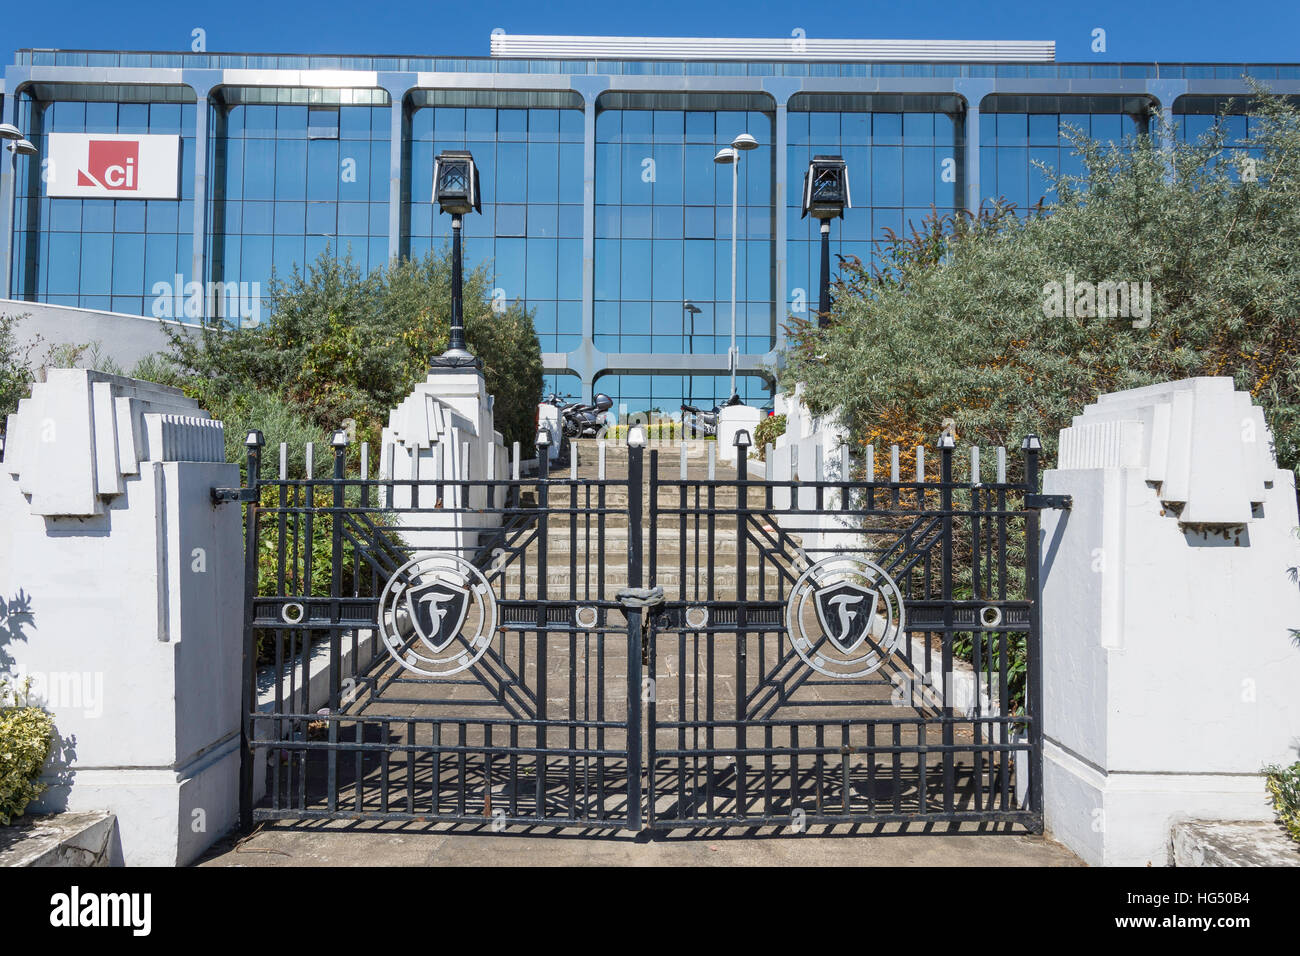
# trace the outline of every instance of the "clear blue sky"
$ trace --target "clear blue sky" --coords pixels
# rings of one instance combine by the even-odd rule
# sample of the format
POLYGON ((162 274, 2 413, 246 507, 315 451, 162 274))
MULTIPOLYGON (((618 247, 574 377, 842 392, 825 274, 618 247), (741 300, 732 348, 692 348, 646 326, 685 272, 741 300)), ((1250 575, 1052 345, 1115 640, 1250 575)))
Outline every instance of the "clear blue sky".
POLYGON ((1058 0, 979 2, 916 0, 856 0, 810 9, 810 4, 761 0, 607 0, 598 4, 560 0, 227 0, 208 5, 167 4, 154 0, 65 0, 57 3, 10 0, 0 18, 0 55, 10 64, 13 51, 23 47, 146 50, 188 50, 192 27, 206 29, 208 51, 488 55, 489 32, 498 26, 511 33, 618 35, 784 37, 801 27, 809 37, 1056 40, 1058 60, 1184 60, 1241 62, 1300 61, 1300 3, 1295 0, 1253 0, 1247 3, 1104 0, 1088 3, 1063 3, 1058 0), (1106 29, 1107 52, 1091 52, 1092 29, 1106 29))

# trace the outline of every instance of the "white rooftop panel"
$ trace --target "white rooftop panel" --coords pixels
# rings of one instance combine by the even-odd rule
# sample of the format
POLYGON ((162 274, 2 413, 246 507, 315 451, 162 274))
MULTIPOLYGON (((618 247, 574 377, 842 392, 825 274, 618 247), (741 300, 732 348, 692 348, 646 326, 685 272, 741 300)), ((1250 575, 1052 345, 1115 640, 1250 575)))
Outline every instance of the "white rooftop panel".
POLYGON ((1054 62, 1055 41, 904 40, 785 38, 759 39, 667 37, 620 37, 491 34, 491 56, 516 58, 724 60, 937 61, 1054 62))

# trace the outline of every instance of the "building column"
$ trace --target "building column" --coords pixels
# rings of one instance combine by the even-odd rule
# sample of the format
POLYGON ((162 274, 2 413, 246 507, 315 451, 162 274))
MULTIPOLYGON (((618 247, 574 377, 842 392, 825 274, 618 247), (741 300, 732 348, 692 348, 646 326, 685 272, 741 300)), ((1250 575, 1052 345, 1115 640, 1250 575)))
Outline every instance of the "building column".
POLYGON ((402 181, 404 146, 404 121, 405 97, 414 85, 409 77, 401 75, 381 75, 379 84, 390 94, 390 156, 388 214, 388 261, 394 262, 401 257, 402 181))
POLYGON ((981 202, 980 147, 980 125, 981 113, 978 103, 969 103, 965 115, 962 173, 965 189, 963 200, 966 210, 974 214, 978 214, 981 202))
MULTIPOLYGON (((207 281, 206 268, 207 203, 208 199, 207 174, 209 113, 211 108, 210 91, 221 82, 219 73, 213 76, 213 71, 202 71, 195 75, 188 72, 183 77, 184 85, 192 89, 196 97, 195 122, 194 189, 192 229, 192 259, 190 281, 198 282, 205 290, 207 281)), ((208 316, 211 306, 205 294, 204 319, 208 316)), ((185 295, 182 289, 173 291, 175 295, 185 295)))
POLYGON ((775 225, 774 246, 774 277, 775 339, 773 349, 779 353, 784 349, 786 336, 784 319, 789 298, 788 281, 788 229, 785 203, 789 173, 788 164, 788 94, 777 102, 775 113, 775 172, 773 184, 773 196, 775 225))
MULTIPOLYGON (((16 156, 6 149, 0 152, 0 228, 4 235, 3 248, 4 255, 3 270, 4 282, 0 292, 4 298, 16 298, 13 287, 13 262, 16 219, 16 156)), ((18 87, 27 79, 26 75, 16 76, 11 70, 6 72, 5 92, 0 122, 17 125, 17 115, 18 87)), ((23 130, 24 135, 30 135, 30 131, 23 130)))
POLYGON ((980 163, 980 135, 981 105, 984 98, 995 91, 993 81, 975 81, 958 79, 954 81, 954 91, 964 98, 966 104, 964 128, 965 140, 960 175, 965 188, 965 194, 962 198, 966 211, 977 215, 980 208, 982 191, 980 163))
POLYGON ((583 178, 583 237, 582 342, 580 348, 569 354, 579 358, 571 370, 579 376, 582 383, 582 400, 589 403, 592 399, 594 376, 599 369, 594 366, 593 359, 597 351, 594 344, 594 233, 596 121, 596 108, 599 95, 609 87, 608 77, 593 75, 576 75, 570 78, 571 87, 584 98, 583 178))
POLYGON ((1146 92, 1155 99, 1159 109, 1161 129, 1156 130, 1154 137, 1157 147, 1163 150, 1172 150, 1176 140, 1173 125, 1173 115, 1172 108, 1177 98, 1187 93, 1187 84, 1185 80, 1165 80, 1152 80, 1148 82, 1146 92))
POLYGON ((774 276, 775 342, 768 355, 779 361, 785 343, 784 320, 788 314, 789 293, 788 282, 788 232, 785 206, 788 180, 790 175, 788 164, 788 104, 791 97, 801 89, 801 80, 772 77, 763 82, 763 89, 775 99, 774 122, 774 145, 773 208, 775 224, 774 237, 774 276))

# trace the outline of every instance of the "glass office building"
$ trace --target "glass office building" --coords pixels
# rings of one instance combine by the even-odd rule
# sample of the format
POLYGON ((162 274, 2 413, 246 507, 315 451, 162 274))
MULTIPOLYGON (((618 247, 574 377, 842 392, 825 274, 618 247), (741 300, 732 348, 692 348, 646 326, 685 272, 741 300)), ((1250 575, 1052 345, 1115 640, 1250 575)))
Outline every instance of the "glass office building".
POLYGON ((481 171, 483 212, 465 218, 466 262, 491 269, 495 294, 532 310, 552 389, 577 396, 605 390, 630 412, 712 404, 728 397, 731 333, 732 169, 713 156, 743 131, 759 144, 742 154, 736 178, 736 333, 739 394, 755 404, 767 402, 789 317, 810 318, 816 305, 819 246, 815 222, 801 216, 801 180, 811 156, 836 153, 847 161, 854 206, 831 225, 832 253, 870 261, 883 239, 934 211, 956 213, 1002 197, 1026 212, 1050 195, 1039 163, 1068 172, 1079 169, 1066 129, 1123 145, 1144 134, 1194 140, 1225 112, 1229 142, 1250 133, 1248 76, 1283 93, 1300 94, 1300 65, 1056 63, 1051 43, 984 43, 521 37, 497 35, 487 57, 391 57, 23 50, 4 72, 3 115, 38 148, 35 157, 6 154, 0 168, 0 221, 8 298, 135 315, 237 320, 209 293, 188 308, 173 295, 160 311, 160 289, 197 283, 247 287, 264 308, 271 275, 285 276, 329 249, 368 269, 445 246, 450 218, 438 215, 431 194, 434 156, 446 149, 471 150, 481 171), (117 185, 122 167, 93 159, 55 177, 54 162, 80 143, 138 138, 164 144, 176 158, 175 180, 147 198, 131 198, 117 185))

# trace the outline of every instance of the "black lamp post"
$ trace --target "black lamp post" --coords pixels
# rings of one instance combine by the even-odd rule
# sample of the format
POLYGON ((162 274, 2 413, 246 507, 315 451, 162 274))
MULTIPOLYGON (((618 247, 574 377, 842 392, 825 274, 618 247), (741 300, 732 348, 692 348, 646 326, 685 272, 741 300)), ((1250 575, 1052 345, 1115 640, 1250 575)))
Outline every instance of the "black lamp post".
MULTIPOLYGON (((683 301, 683 310, 689 317, 688 353, 693 355, 693 340, 695 332, 695 316, 703 311, 690 300, 683 301)), ((687 402, 693 404, 693 375, 688 375, 688 393, 687 402)))
POLYGON ((830 297, 829 288, 830 283, 829 246, 830 219, 843 216, 845 208, 851 208, 849 184, 846 162, 839 156, 820 155, 813 158, 805 175, 804 182, 802 216, 811 215, 820 220, 821 256, 820 272, 819 327, 824 328, 829 325, 830 297))
POLYGON ((480 362, 467 350, 464 328, 462 294, 462 221, 465 214, 481 210, 481 201, 478 170, 470 152, 449 150, 441 153, 435 160, 434 179, 434 194, 442 212, 452 215, 453 258, 452 263, 452 300, 449 342, 447 350, 440 356, 433 359, 431 366, 435 368, 477 368, 480 362))

